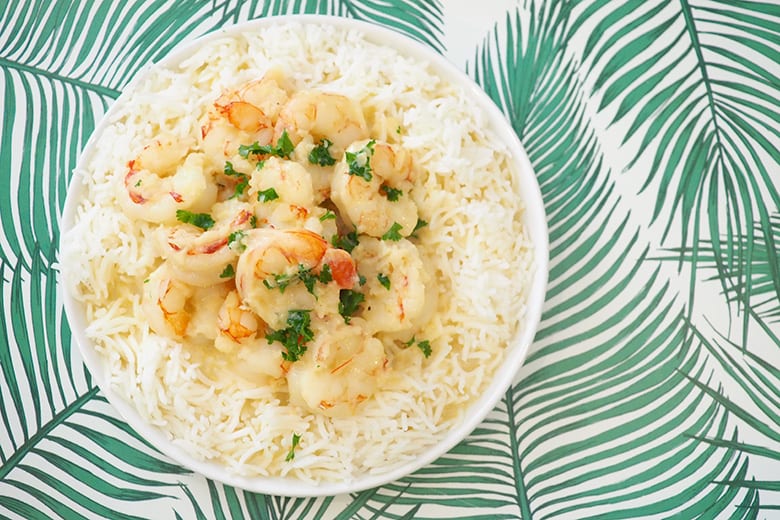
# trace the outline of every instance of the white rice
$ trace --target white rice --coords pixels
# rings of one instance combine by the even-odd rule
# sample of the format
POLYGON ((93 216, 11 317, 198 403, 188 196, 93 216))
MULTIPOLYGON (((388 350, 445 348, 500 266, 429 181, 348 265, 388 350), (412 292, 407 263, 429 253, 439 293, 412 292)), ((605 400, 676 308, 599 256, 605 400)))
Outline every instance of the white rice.
POLYGON ((324 26, 287 23, 255 33, 226 37, 206 44, 176 66, 158 69, 129 91, 113 109, 113 118, 80 172, 88 189, 73 227, 63 241, 62 261, 68 274, 66 281, 85 307, 89 338, 94 341, 110 371, 110 385, 127 398, 148 422, 168 432, 174 441, 196 457, 221 463, 239 475, 287 475, 309 482, 346 480, 367 473, 381 473, 417 457, 460 422, 468 408, 485 389, 503 358, 504 349, 523 321, 525 293, 531 273, 531 249, 521 224, 523 211, 516 173, 506 150, 468 94, 438 77, 428 65, 363 40, 361 34, 324 26), (151 333, 139 307, 143 280, 158 261, 150 236, 154 225, 131 220, 120 210, 114 194, 130 159, 160 130, 179 136, 198 135, 201 115, 223 90, 260 77, 271 67, 279 67, 300 88, 316 87, 358 99, 363 106, 395 117, 402 122, 401 146, 412 152, 424 180, 413 194, 422 218, 430 223, 419 234, 418 246, 426 264, 434 267, 438 309, 423 335, 434 349, 431 357, 403 356, 394 360, 395 377, 351 417, 338 419, 307 413, 278 401, 270 390, 236 378, 208 379, 184 346, 151 333), (293 432, 302 436, 293 461, 285 462, 293 432))

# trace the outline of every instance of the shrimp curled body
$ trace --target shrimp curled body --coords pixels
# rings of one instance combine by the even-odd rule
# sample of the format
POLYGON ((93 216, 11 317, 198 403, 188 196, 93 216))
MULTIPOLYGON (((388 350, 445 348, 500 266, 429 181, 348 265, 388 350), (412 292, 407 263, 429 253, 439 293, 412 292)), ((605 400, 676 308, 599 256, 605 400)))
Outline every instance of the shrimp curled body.
POLYGON ((272 328, 284 328, 289 309, 313 309, 315 314, 323 316, 337 308, 340 289, 352 288, 358 278, 353 260, 346 251, 333 249, 321 236, 306 230, 278 230, 266 228, 248 231, 245 241, 246 249, 239 258, 236 269, 236 287, 243 301, 272 328), (331 274, 331 282, 317 283, 311 290, 300 280, 304 274, 319 275, 326 264, 331 274))
POLYGON ((416 247, 410 241, 403 239, 397 242, 391 242, 367 237, 352 251, 359 270, 366 280, 363 290, 366 299, 361 315, 365 320, 368 329, 374 331, 396 332, 411 329, 426 310, 426 289, 427 273, 416 247))
POLYGON ((161 229, 158 234, 158 243, 161 254, 175 269, 180 280, 192 285, 204 287, 226 281, 222 274, 229 264, 234 267, 239 253, 240 244, 230 244, 231 235, 236 241, 241 231, 249 228, 252 212, 248 204, 231 200, 215 204, 212 214, 216 222, 212 228, 204 230, 188 224, 182 224, 166 229, 161 229))
POLYGON ((205 155, 197 153, 188 153, 187 148, 174 142, 172 137, 158 139, 146 146, 136 158, 128 163, 128 169, 118 199, 123 210, 130 217, 149 222, 170 224, 176 222, 176 210, 200 211, 208 208, 216 201, 217 187, 210 177, 205 166, 205 155))
POLYGON ((296 145, 306 136, 310 135, 314 140, 328 139, 334 144, 334 151, 343 151, 350 143, 368 137, 368 128, 362 111, 359 105, 350 99, 342 95, 311 90, 305 90, 294 93, 280 111, 275 130, 277 139, 285 130, 296 145))
POLYGON ((417 223, 418 213, 416 204, 409 194, 415 179, 415 173, 410 155, 404 151, 389 144, 379 143, 372 145, 363 141, 350 145, 347 151, 356 154, 358 162, 370 170, 362 176, 355 174, 346 157, 336 166, 331 185, 331 198, 340 211, 342 216, 360 232, 379 238, 392 229, 395 223, 400 226, 399 233, 405 237, 412 233, 417 223))
POLYGON ((349 326, 339 319, 328 320, 316 333, 315 339, 301 360, 293 364, 287 376, 291 403, 330 417, 341 417, 353 414, 358 405, 372 396, 380 385, 382 376, 387 368, 387 358, 381 341, 367 334, 360 325, 360 318, 355 318, 349 326))

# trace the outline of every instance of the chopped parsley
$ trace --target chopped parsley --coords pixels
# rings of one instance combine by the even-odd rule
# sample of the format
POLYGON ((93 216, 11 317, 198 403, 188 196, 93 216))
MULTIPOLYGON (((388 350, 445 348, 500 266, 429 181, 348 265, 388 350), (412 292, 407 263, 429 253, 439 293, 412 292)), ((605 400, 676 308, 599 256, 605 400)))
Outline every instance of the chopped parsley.
POLYGON ((141 186, 142 182, 142 181, 140 178, 134 185, 134 187, 138 187, 141 186))
POLYGON ((411 346, 416 343, 418 347, 426 358, 430 356, 432 352, 429 340, 417 341, 415 337, 412 337, 408 342, 403 343, 407 347, 411 346))
POLYGON ((394 202, 398 200, 403 194, 402 190, 393 188, 385 184, 382 184, 379 190, 389 201, 394 202))
POLYGON ((401 133, 401 127, 399 124, 396 129, 396 133, 400 135, 401 133))
POLYGON ((285 290, 290 283, 295 279, 297 275, 281 274, 273 274, 274 282, 269 282, 268 279, 264 279, 263 283, 266 288, 270 290, 279 289, 280 293, 284 293, 285 290))
POLYGON ((369 182, 372 178, 372 170, 370 164, 370 158, 373 157, 375 141, 371 139, 362 149, 357 152, 346 152, 345 155, 349 170, 350 175, 358 176, 369 182))
POLYGON ((219 276, 221 277, 219 278, 231 278, 235 276, 235 272, 234 268, 232 264, 227 264, 222 272, 219 276))
POLYGON ((303 264, 299 264, 298 278, 304 285, 309 293, 314 294, 314 288, 315 284, 318 280, 317 275, 313 274, 311 269, 308 269, 303 266, 303 264))
POLYGON ((269 145, 261 145, 256 141, 250 145, 239 145, 239 155, 244 158, 248 158, 250 154, 259 155, 270 155, 289 159, 291 154, 295 147, 288 135, 286 129, 282 133, 275 146, 269 145))
POLYGON ((340 292, 340 300, 338 306, 339 314, 343 317, 346 324, 349 324, 351 317, 358 309, 360 305, 365 299, 365 297, 362 293, 348 289, 342 289, 340 292))
POLYGON ((249 220, 249 222, 252 228, 256 228, 257 226, 257 219, 256 215, 252 215, 249 220))
POLYGON ((364 286, 367 281, 365 277, 365 276, 358 274, 359 280, 359 284, 360 286, 364 286))
POLYGON ((242 251, 246 250, 246 245, 242 241, 246 234, 244 231, 239 230, 233 232, 229 234, 228 239, 228 247, 235 250, 242 251))
POLYGON ((313 339, 314 335, 310 327, 311 319, 310 314, 311 310, 289 310, 287 318, 287 328, 273 331, 265 336, 269 344, 278 341, 285 347, 286 351, 281 353, 284 360, 292 362, 297 361, 307 350, 306 343, 313 339))
POLYGON ((293 460, 295 456, 295 450, 299 443, 301 438, 301 436, 297 434, 293 433, 291 442, 291 446, 285 459, 286 462, 293 460))
POLYGON ((243 194, 249 185, 249 178, 246 174, 236 171, 230 161, 226 161, 223 172, 226 176, 237 177, 238 183, 236 184, 234 194, 230 197, 231 199, 243 195, 243 194))
POLYGON ((329 148, 333 143, 327 139, 323 139, 319 144, 312 149, 308 156, 308 161, 313 164, 317 164, 320 166, 331 166, 337 161, 329 154, 329 148))
POLYGON ((314 288, 317 281, 326 284, 333 280, 330 265, 325 264, 318 275, 314 273, 312 268, 306 268, 303 264, 299 264, 297 273, 291 274, 273 274, 274 281, 272 283, 267 279, 263 280, 264 285, 268 290, 278 289, 282 294, 290 284, 297 280, 303 283, 309 293, 314 294, 314 288))
POLYGON ((228 176, 234 176, 238 177, 240 176, 244 176, 246 175, 242 173, 235 170, 231 162, 230 161, 226 161, 225 165, 223 168, 223 173, 228 176))
POLYGON ((378 280, 382 286, 389 290, 391 285, 389 277, 383 274, 384 273, 380 273, 376 276, 378 280))
POLYGON ((184 210, 176 210, 176 218, 181 222, 193 225, 204 230, 210 229, 216 223, 208 213, 194 213, 184 210))
POLYGON ((287 158, 289 159, 291 154, 295 147, 295 146, 290 139, 285 129, 277 142, 276 150, 275 150, 274 154, 280 157, 287 158))
POLYGON ((258 171, 262 170, 265 164, 265 161, 261 160, 256 164, 255 169, 258 171))
POLYGON ((319 220, 324 222, 324 221, 337 218, 335 213, 331 210, 327 210, 325 214, 319 217, 319 220))
POLYGON ((332 275, 330 264, 324 264, 318 276, 318 280, 325 285, 333 280, 332 275))
POLYGON ((332 245, 337 248, 343 249, 350 253, 359 243, 358 237, 356 231, 352 231, 342 236, 338 235, 334 235, 331 240, 332 245))
POLYGON ((398 241, 402 238, 401 234, 398 232, 403 228, 398 222, 394 222, 390 229, 381 237, 383 240, 398 241))
POLYGON ((275 189, 272 187, 265 190, 259 191, 257 195, 257 200, 260 202, 267 202, 275 200, 279 198, 279 196, 275 189))
POLYGON ((428 222, 422 219, 418 218, 418 219, 412 232, 411 236, 416 236, 415 233, 420 229, 428 225, 428 222))

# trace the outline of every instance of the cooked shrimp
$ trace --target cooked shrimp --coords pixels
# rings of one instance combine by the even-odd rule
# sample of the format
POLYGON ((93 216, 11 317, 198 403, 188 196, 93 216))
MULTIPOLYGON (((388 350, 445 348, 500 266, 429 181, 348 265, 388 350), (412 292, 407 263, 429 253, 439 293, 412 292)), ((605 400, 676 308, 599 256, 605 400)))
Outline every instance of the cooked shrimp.
POLYGON ((284 328, 288 312, 292 309, 313 309, 315 314, 321 316, 337 312, 340 289, 351 288, 358 279, 352 258, 345 250, 341 253, 328 250, 333 249, 321 236, 306 230, 276 230, 267 228, 248 231, 244 241, 246 249, 240 256, 236 269, 236 287, 243 301, 273 329, 284 328), (310 275, 319 277, 326 265, 333 281, 317 280, 315 284, 307 288, 304 278, 310 275))
POLYGON ((176 279, 169 264, 163 263, 156 270, 152 272, 144 283, 144 289, 142 301, 142 308, 145 313, 151 329, 158 334, 174 339, 180 339, 184 337, 190 322, 191 315, 187 308, 187 303, 193 293, 192 287, 176 279))
POLYGON ((331 198, 338 208, 343 218, 360 232, 376 237, 380 237, 394 229, 404 238, 412 233, 417 223, 418 216, 417 207, 409 192, 412 188, 415 177, 411 156, 401 149, 388 144, 362 141, 350 146, 347 151, 356 155, 352 162, 346 158, 336 166, 331 185, 331 198))
POLYGON ((189 153, 188 144, 176 142, 173 137, 160 137, 142 149, 136 158, 128 163, 128 170, 118 194, 118 199, 125 213, 131 217, 155 223, 171 223, 176 221, 176 211, 182 209, 198 211, 208 208, 216 200, 217 189, 205 167, 203 154, 189 153))
POLYGON ((179 340, 186 338, 196 343, 200 343, 213 341, 217 334, 215 317, 229 289, 226 283, 217 284, 209 287, 194 287, 179 280, 175 269, 169 262, 164 262, 150 274, 144 284, 142 308, 153 331, 169 338, 179 340))
POLYGON ((338 234, 338 218, 335 212, 326 207, 316 206, 312 211, 311 216, 317 219, 317 225, 313 226, 306 226, 306 228, 319 234, 327 239, 331 239, 338 234))
POLYGON ((214 342, 218 334, 217 322, 215 320, 226 296, 231 289, 232 284, 227 282, 204 287, 192 287, 192 295, 187 302, 187 309, 192 309, 191 317, 186 332, 186 336, 195 343, 207 345, 214 342))
POLYGON ((368 137, 368 128, 361 108, 359 104, 346 97, 341 95, 310 90, 305 90, 294 93, 280 111, 275 128, 275 134, 277 139, 285 129, 292 140, 296 145, 308 134, 316 141, 326 138, 334 144, 334 153, 342 151, 351 143, 368 137))
POLYGON ((204 230, 189 224, 183 224, 167 228, 161 228, 158 232, 158 242, 160 253, 170 264, 175 271, 175 276, 180 280, 192 285, 203 287, 224 282, 229 275, 222 274, 233 269, 241 247, 240 234, 232 235, 236 244, 230 244, 231 234, 251 228, 252 208, 247 204, 234 199, 214 204, 211 215, 215 223, 211 228, 204 230))
POLYGON ((370 119, 370 125, 371 129, 370 134, 378 140, 384 141, 392 143, 399 142, 403 131, 401 122, 398 118, 381 111, 374 113, 370 119))
POLYGON ((279 229, 304 228, 319 233, 322 229, 319 219, 314 216, 314 201, 311 178, 308 172, 298 163, 270 156, 264 163, 263 167, 253 173, 249 183, 248 197, 254 206, 254 210, 258 223, 279 229))
POLYGON ((264 332, 264 324, 252 311, 243 307, 237 291, 233 290, 228 293, 219 310, 217 316, 218 335, 214 346, 219 350, 225 352, 231 352, 240 345, 254 342, 258 337, 258 332, 264 332))
POLYGON ((261 79, 249 82, 237 89, 224 92, 216 101, 201 129, 202 143, 205 152, 212 159, 215 166, 220 166, 227 160, 231 160, 241 167, 247 166, 237 154, 239 146, 256 142, 262 145, 270 144, 274 136, 274 124, 281 108, 288 99, 287 91, 280 85, 276 74, 268 74, 261 79))
POLYGON ((266 324, 253 312, 243 305, 237 291, 232 290, 226 296, 217 314, 217 324, 218 332, 214 344, 215 348, 231 356, 235 368, 241 375, 250 380, 255 381, 260 377, 267 376, 274 378, 282 377, 287 370, 286 363, 282 357, 282 346, 275 344, 271 344, 265 339, 266 324))
MULTIPOLYGON (((309 159, 309 155, 316 146, 322 146, 322 143, 314 143, 313 140, 307 137, 300 142, 295 148, 292 158, 307 170, 310 176, 313 190, 315 204, 320 204, 330 197, 331 185, 331 180, 334 169, 334 165, 321 165, 316 163, 312 163, 309 159)), ((331 155, 333 153, 327 146, 326 148, 334 161, 336 158, 331 155)))
POLYGON ((287 377, 291 404, 302 406, 314 412, 333 417, 340 417, 352 415, 359 404, 372 396, 381 384, 381 377, 385 372, 388 362, 382 343, 377 339, 365 333, 358 318, 354 319, 349 326, 338 317, 334 319, 326 320, 314 333, 314 339, 301 359, 291 365, 287 377))
POLYGON ((323 266, 328 265, 331 276, 339 289, 351 289, 359 279, 356 269, 355 263, 349 252, 342 249, 334 248, 328 248, 320 261, 320 270, 323 266))
POLYGON ((364 236, 357 247, 352 251, 358 270, 367 281, 361 290, 366 298, 359 315, 364 319, 369 330, 375 332, 381 331, 392 332, 407 330, 417 325, 416 320, 421 317, 425 309, 427 275, 416 247, 404 238, 397 242, 390 242, 364 236))
POLYGON ((252 105, 262 111, 264 115, 273 121, 276 121, 280 111, 289 98, 288 94, 288 90, 281 72, 277 69, 273 69, 268 71, 261 79, 248 82, 239 89, 235 97, 252 105))

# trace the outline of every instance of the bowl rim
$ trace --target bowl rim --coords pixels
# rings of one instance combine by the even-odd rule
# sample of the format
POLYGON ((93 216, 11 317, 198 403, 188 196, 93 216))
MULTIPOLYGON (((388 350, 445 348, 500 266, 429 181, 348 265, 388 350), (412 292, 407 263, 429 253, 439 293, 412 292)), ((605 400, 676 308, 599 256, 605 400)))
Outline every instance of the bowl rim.
MULTIPOLYGON (((532 166, 523 146, 506 117, 484 91, 468 76, 442 55, 408 36, 389 28, 364 21, 328 15, 278 15, 242 22, 215 30, 176 47, 160 61, 148 64, 140 69, 105 113, 79 155, 76 167, 69 181, 60 227, 60 251, 62 239, 73 226, 79 204, 86 190, 83 175, 83 161, 92 154, 99 136, 109 124, 115 107, 125 100, 127 93, 159 67, 173 66, 189 56, 201 46, 218 39, 252 31, 259 31, 276 24, 330 25, 343 30, 357 30, 367 41, 392 48, 401 54, 427 63, 437 75, 464 89, 487 116, 493 131, 499 136, 518 167, 517 177, 524 204, 524 225, 533 253, 533 267, 532 282, 526 292, 524 327, 507 346, 506 357, 484 393, 470 405, 461 423, 450 431, 428 450, 412 460, 395 466, 387 472, 366 474, 345 481, 310 483, 291 477, 250 477, 234 474, 220 464, 195 458, 167 437, 163 430, 146 422, 128 400, 113 390, 108 383, 107 368, 85 333, 86 321, 83 310, 61 279, 59 284, 66 317, 70 325, 72 337, 93 379, 110 403, 130 426, 159 451, 184 467, 213 480, 249 491, 287 497, 318 497, 357 492, 383 485, 408 475, 429 464, 449 451, 473 431, 495 407, 512 383, 525 359, 539 324, 547 286, 549 255, 548 232, 542 194, 532 166)), ((68 267, 59 266, 64 277, 68 267)))

